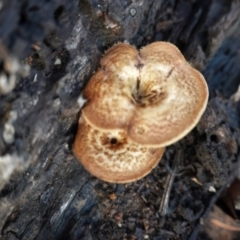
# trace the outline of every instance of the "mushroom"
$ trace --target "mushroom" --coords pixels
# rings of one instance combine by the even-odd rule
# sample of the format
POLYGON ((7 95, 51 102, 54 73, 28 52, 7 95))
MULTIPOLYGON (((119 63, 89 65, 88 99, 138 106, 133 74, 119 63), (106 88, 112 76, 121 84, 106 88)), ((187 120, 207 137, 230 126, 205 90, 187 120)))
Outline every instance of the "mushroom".
POLYGON ((96 129, 87 123, 83 117, 80 117, 78 131, 73 146, 73 152, 86 169, 93 175, 101 179, 109 182, 122 183, 132 182, 141 178, 148 174, 159 162, 164 152, 164 148, 149 148, 135 143, 130 140, 124 130, 117 130, 101 131, 96 129))
POLYGON ((73 150, 76 156, 88 171, 98 178, 109 182, 124 183, 134 181, 145 176, 157 165, 163 155, 165 147, 179 140, 189 133, 198 122, 206 107, 208 98, 208 87, 201 73, 190 66, 181 53, 174 45, 166 42, 155 42, 138 51, 132 46, 126 43, 119 43, 110 48, 100 61, 100 68, 91 78, 83 92, 84 103, 77 133, 73 146, 73 150))
POLYGON ((204 78, 200 73, 189 65, 179 50, 173 44, 166 42, 155 42, 143 48, 138 52, 134 47, 126 43, 120 43, 115 45, 107 51, 100 62, 100 68, 92 77, 84 90, 83 95, 87 101, 82 110, 82 114, 85 120, 93 127, 101 131, 118 130, 123 130, 127 132, 127 136, 133 141, 138 144, 153 148, 161 148, 172 144, 184 137, 196 126, 206 107, 208 99, 208 88, 204 78))

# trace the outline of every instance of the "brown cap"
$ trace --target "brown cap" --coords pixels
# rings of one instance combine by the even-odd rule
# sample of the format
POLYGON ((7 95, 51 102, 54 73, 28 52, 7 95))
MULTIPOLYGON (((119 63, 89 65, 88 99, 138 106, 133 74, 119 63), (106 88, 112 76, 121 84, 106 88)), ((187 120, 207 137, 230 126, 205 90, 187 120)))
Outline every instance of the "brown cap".
POLYGON ((132 182, 141 178, 148 174, 159 162, 164 152, 164 148, 157 149, 149 148, 134 143, 129 140, 126 133, 122 130, 114 130, 103 132, 95 129, 86 122, 83 117, 80 117, 78 131, 73 146, 73 150, 76 156, 86 169, 93 175, 101 179, 109 182, 122 183, 132 182))
POLYGON ((138 52, 136 48, 126 43, 120 43, 115 45, 106 52, 100 62, 101 66, 99 70, 93 75, 83 92, 83 96, 88 100, 87 106, 82 109, 82 113, 85 118, 90 124, 99 129, 124 129, 134 114, 135 105, 132 101, 131 96, 131 91, 132 87, 135 83, 139 73, 138 69, 136 67, 138 63, 138 52))
POLYGON ((131 119, 134 113, 135 108, 135 104, 132 103, 131 96, 126 95, 131 93, 131 84, 128 86, 119 80, 119 77, 110 72, 99 69, 93 76, 90 81, 85 88, 82 96, 88 100, 82 110, 82 114, 89 124, 93 126, 98 129, 104 130, 115 129, 124 129, 126 125, 131 119))
POLYGON ((101 61, 101 66, 97 73, 91 78, 83 94, 88 101, 84 107, 82 113, 87 122, 96 128, 104 131, 121 129, 127 131, 128 137, 133 141, 140 144, 151 147, 163 147, 171 144, 177 141, 186 135, 196 126, 206 107, 208 99, 208 88, 204 78, 200 73, 189 65, 181 53, 175 46, 170 43, 164 42, 155 42, 145 47, 139 52, 133 47, 125 43, 121 43, 114 46, 108 51, 101 61))
POLYGON ((143 62, 143 66, 140 72, 140 84, 136 94, 136 99, 141 95, 141 99, 136 106, 136 111, 129 124, 128 129, 128 136, 134 141, 147 146, 156 146, 160 147, 169 145, 179 140, 188 134, 196 125, 200 119, 206 107, 208 99, 208 87, 202 74, 190 66, 186 61, 178 49, 172 44, 164 42, 156 42, 145 47, 140 51, 140 55, 143 62))

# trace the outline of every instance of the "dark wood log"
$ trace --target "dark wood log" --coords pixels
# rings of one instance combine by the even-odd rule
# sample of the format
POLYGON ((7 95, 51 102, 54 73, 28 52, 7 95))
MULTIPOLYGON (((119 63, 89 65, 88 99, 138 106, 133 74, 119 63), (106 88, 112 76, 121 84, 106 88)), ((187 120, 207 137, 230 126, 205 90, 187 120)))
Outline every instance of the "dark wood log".
POLYGON ((221 191, 237 174, 236 163, 240 161, 239 152, 240 139, 239 128, 239 100, 231 98, 240 84, 239 52, 240 46, 240 2, 232 0, 193 1, 145 0, 137 1, 129 0, 111 1, 89 0, 69 1, 5 0, 0 3, 0 200, 0 238, 4 240, 23 239, 100 239, 188 239, 206 210, 208 210, 216 195, 212 190, 221 191), (146 177, 134 183, 128 184, 108 184, 93 177, 86 171, 73 155, 71 147, 76 131, 80 108, 77 102, 83 88, 93 72, 97 69, 100 57, 106 49, 116 43, 125 39, 139 48, 154 41, 169 41, 177 45, 191 64, 202 71, 209 85, 211 96, 207 110, 197 127, 185 138, 178 143, 169 147, 159 165, 146 177), (179 147, 183 150, 183 156, 180 163, 179 172, 174 181, 166 216, 161 216, 158 210, 163 194, 167 177, 171 173, 166 165, 172 166, 173 158, 179 147), (28 77, 25 74, 26 66, 25 62, 31 66, 28 77), (14 85, 9 87, 10 81, 14 85))

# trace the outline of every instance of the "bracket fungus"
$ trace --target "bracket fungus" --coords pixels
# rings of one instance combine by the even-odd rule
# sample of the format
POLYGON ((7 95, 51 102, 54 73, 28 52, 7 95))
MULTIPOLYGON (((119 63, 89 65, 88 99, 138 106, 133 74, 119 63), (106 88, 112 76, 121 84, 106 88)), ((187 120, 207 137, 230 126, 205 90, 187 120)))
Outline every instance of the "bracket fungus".
POLYGON ((79 121, 79 129, 73 147, 74 154, 92 174, 104 180, 111 182, 127 182, 136 180, 144 176, 158 163, 166 146, 171 145, 185 136, 194 128, 200 119, 206 107, 208 99, 208 88, 203 76, 188 63, 177 47, 167 42, 155 42, 143 48, 139 51, 134 47, 126 43, 120 43, 115 45, 107 51, 100 61, 100 68, 91 78, 83 92, 83 97, 87 100, 82 109, 82 115, 79 121), (110 139, 111 135, 115 141, 110 140, 106 143, 104 139, 110 139), (142 165, 145 159, 146 166, 142 165))

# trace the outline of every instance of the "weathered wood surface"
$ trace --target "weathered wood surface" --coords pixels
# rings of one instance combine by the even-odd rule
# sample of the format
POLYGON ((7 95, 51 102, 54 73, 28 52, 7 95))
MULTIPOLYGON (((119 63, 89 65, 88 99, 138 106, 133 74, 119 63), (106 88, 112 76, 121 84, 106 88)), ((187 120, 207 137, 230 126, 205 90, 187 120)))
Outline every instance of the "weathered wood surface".
POLYGON ((239 100, 231 100, 230 97, 235 93, 240 82, 240 40, 240 1, 221 0, 203 1, 138 0, 104 1, 97 0, 69 1, 4 0, 0 4, 0 72, 6 76, 17 76, 13 90, 2 90, 5 86, 0 79, 0 236, 2 240, 13 239, 143 239, 145 235, 153 239, 188 239, 208 205, 215 194, 208 191, 212 185, 217 189, 226 185, 232 175, 237 173, 232 170, 239 158, 239 100), (198 127, 177 145, 169 147, 161 163, 149 176, 135 183, 125 185, 107 184, 89 175, 72 154, 71 145, 76 131, 79 109, 77 100, 85 84, 98 65, 99 59, 106 49, 115 43, 125 40, 139 47, 152 42, 162 40, 172 42, 180 48, 185 56, 194 66, 202 71, 208 82, 211 94, 209 106, 198 127), (185 169, 181 175, 176 177, 173 185, 167 216, 161 217, 158 210, 168 173, 165 164, 171 165, 174 153, 179 145, 184 151, 181 167, 185 169), (27 58, 32 67, 28 77, 22 77, 23 61, 27 58), (20 62, 18 70, 6 67, 7 63, 12 61, 9 56, 20 62), (190 179, 196 177, 203 185, 198 185, 190 179), (61 59, 61 65, 56 64, 57 59, 61 59), (35 51, 30 50, 33 43, 35 51))

